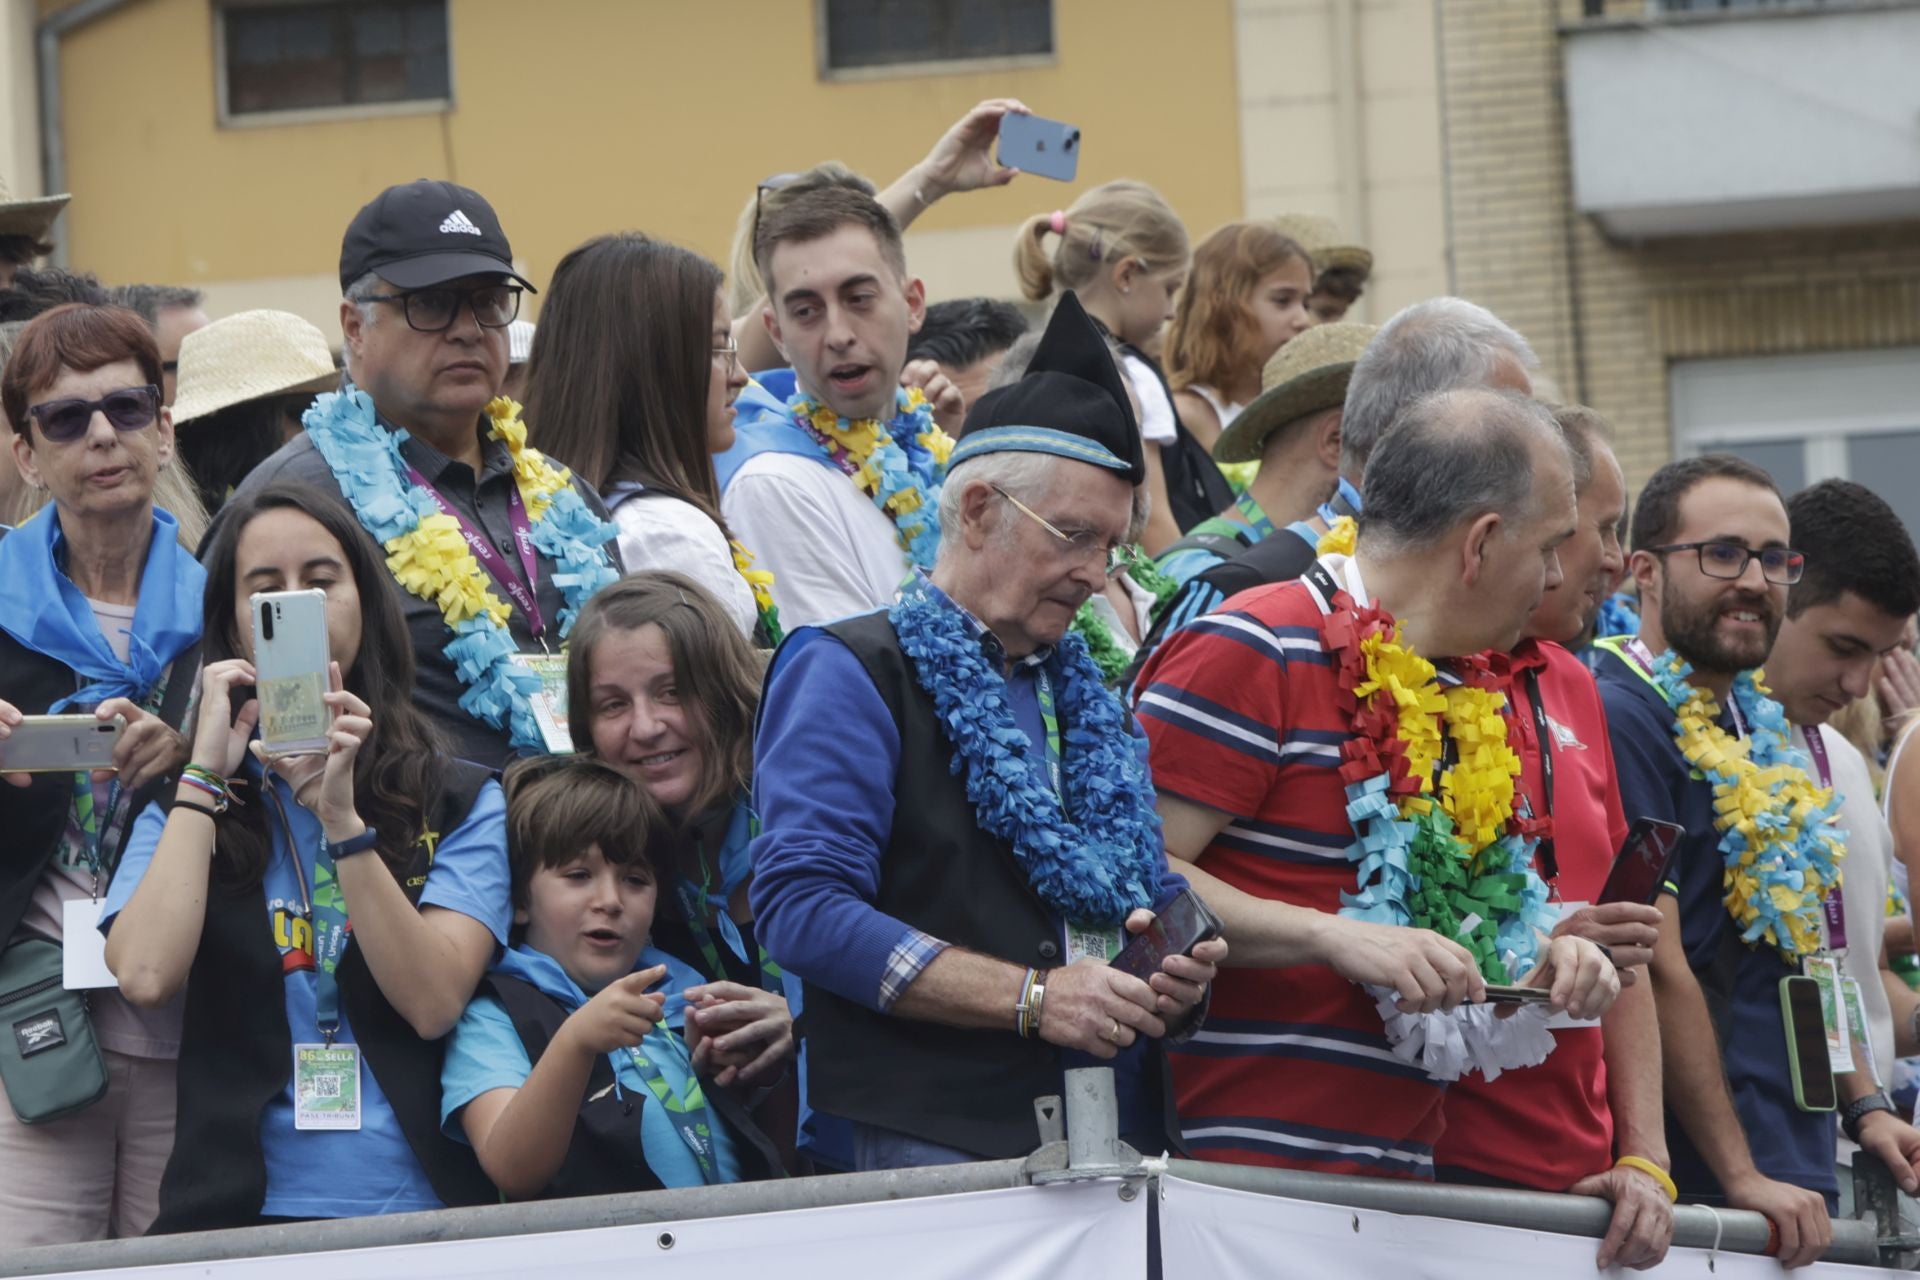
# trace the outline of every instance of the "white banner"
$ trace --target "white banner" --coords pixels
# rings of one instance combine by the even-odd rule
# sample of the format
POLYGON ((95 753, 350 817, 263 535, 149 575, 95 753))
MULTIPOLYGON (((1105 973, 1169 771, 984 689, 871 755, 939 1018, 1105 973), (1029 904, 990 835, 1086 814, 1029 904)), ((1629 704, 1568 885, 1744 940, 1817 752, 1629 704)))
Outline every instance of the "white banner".
MULTIPOLYGON (((142 1280, 267 1280, 295 1275, 353 1277, 357 1280, 433 1280, 437 1278, 534 1277, 577 1280, 584 1275, 686 1276, 707 1280, 848 1280, 866 1276, 911 1277, 915 1280, 1058 1280, 1062 1277, 1125 1280, 1144 1274, 1147 1196, 1143 1187, 1131 1202, 1119 1199, 1119 1183, 1107 1182, 1019 1188, 855 1205, 556 1233, 144 1268, 136 1272, 142 1280)), ((63 1272, 67 1279, 125 1280, 128 1271, 63 1272)))
MULTIPOLYGON (((1165 1280, 1323 1280, 1327 1277, 1391 1277, 1395 1280, 1488 1280, 1492 1277, 1592 1276, 1599 1240, 1571 1236, 1299 1201, 1167 1178, 1162 1181, 1159 1211, 1165 1280)), ((1770 1258, 1720 1252, 1710 1263, 1705 1249, 1674 1249, 1657 1269, 1621 1275, 1710 1280, 1781 1280, 1786 1273, 1770 1258)), ((1794 1280, 1838 1280, 1842 1277, 1885 1277, 1890 1273, 1870 1267, 1818 1264, 1792 1273, 1794 1280)))

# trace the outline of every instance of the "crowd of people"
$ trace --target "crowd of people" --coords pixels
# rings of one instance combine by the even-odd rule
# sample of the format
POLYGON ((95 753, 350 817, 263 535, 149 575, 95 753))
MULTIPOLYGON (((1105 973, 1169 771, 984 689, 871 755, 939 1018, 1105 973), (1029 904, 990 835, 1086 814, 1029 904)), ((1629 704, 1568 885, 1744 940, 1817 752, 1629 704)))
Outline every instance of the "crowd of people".
POLYGON ((13 462, 0 468, 0 761, 30 716, 83 714, 118 731, 109 769, 0 773, 0 1007, 0 1236, 24 1244, 1023 1156, 1038 1143, 1031 1105, 1076 1065, 1114 1068, 1121 1135, 1139 1151, 1331 1173, 1570 1191, 1614 1203, 1600 1265, 1656 1265, 1680 1199, 1765 1213, 1788 1266, 1820 1257, 1855 1143, 1920 1191, 1920 1134, 1889 1095, 1899 1058, 1920 1053, 1920 999, 1895 973, 1920 776, 1899 715, 1920 700, 1912 647, 1920 558, 1893 510, 1863 486, 1830 480, 1788 497, 1752 463, 1714 454, 1660 467, 1633 503, 1598 413, 1549 401, 1525 338, 1472 302, 1434 297, 1373 326, 1345 320, 1373 258, 1312 215, 1230 223, 1198 241, 1149 185, 1110 181, 1022 224, 1011 250, 1026 302, 925 298, 901 229, 937 199, 1015 180, 990 157, 1007 99, 978 105, 886 189, 837 164, 768 178, 745 204, 729 269, 639 231, 599 235, 560 259, 530 326, 509 237, 482 193, 426 179, 377 192, 343 233, 339 342, 288 312, 206 317, 197 293, 36 267, 58 200, 0 203, 0 398, 13 462), (268 750, 261 726, 299 711, 256 666, 256 596, 320 592, 327 660, 308 750, 268 750), (1630 823, 1646 817, 1685 829, 1667 880, 1649 900, 1600 900, 1630 823), (1822 983, 1834 1105, 1803 1089, 1781 992, 1796 974, 1822 983), (1139 965, 1130 944, 1194 894, 1222 927, 1139 965))

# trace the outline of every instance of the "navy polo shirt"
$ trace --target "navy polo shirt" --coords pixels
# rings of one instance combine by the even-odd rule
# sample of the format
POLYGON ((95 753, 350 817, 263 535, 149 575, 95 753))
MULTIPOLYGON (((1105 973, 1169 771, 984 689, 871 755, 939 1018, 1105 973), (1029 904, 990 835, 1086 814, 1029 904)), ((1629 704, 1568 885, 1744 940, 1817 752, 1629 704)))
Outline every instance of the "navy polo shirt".
MULTIPOLYGON (((1738 941, 1734 922, 1723 901, 1723 860, 1714 823, 1711 785, 1692 770, 1673 740, 1673 715, 1658 691, 1617 654, 1597 653, 1597 679, 1605 708, 1626 819, 1648 817, 1679 823, 1688 831, 1676 855, 1670 879, 1677 888, 1682 938, 1690 965, 1713 1005, 1722 1001, 1731 1013, 1719 1033, 1727 1081, 1755 1163, 1763 1175, 1824 1194, 1830 1213, 1837 1210, 1835 1114, 1803 1112, 1795 1105, 1779 993, 1779 980, 1800 972, 1769 945, 1749 946, 1738 941)), ((1721 1197, 1721 1188, 1669 1109, 1667 1131, 1675 1180, 1684 1196, 1721 1197)))

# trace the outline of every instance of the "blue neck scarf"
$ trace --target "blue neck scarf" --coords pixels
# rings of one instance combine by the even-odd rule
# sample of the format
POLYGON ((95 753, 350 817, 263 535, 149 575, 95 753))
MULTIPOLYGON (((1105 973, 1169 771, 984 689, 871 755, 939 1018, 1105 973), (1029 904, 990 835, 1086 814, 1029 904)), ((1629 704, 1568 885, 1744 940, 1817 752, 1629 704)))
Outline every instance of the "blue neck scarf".
POLYGON ((63 570, 65 541, 56 509, 49 505, 0 542, 0 630, 28 649, 69 666, 85 684, 50 707, 51 714, 75 705, 94 705, 117 696, 139 702, 147 698, 170 663, 200 639, 206 574, 201 565, 179 547, 175 518, 157 507, 130 635, 128 662, 121 662, 102 633, 89 602, 63 570))

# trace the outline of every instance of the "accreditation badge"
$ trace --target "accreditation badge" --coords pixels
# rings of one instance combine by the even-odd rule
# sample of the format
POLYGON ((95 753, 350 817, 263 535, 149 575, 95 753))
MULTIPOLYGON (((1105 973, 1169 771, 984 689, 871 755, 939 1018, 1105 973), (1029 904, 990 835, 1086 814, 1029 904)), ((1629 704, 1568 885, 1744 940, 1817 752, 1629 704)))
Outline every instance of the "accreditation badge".
POLYGON ((294 1045, 294 1069, 293 1078, 296 1130, 360 1130, 361 1124, 360 1053, 357 1044, 304 1043, 294 1045))
POLYGON ((1066 932, 1066 961, 1070 964, 1084 958, 1093 958, 1105 964, 1119 955, 1123 945, 1124 928, 1116 926, 1098 926, 1079 924, 1068 924, 1066 932))
POLYGON ((551 754, 570 754, 576 750, 568 722, 567 661, 565 654, 525 653, 516 655, 512 661, 532 673, 541 681, 539 690, 530 696, 531 709, 541 734, 546 751, 551 754))
POLYGON ((1806 976, 1813 978, 1819 987, 1822 1011, 1822 1017, 1831 1069, 1837 1075, 1854 1071, 1854 1065, 1847 1035, 1841 978, 1837 958, 1830 954, 1823 953, 1807 957, 1802 964, 1806 976))

